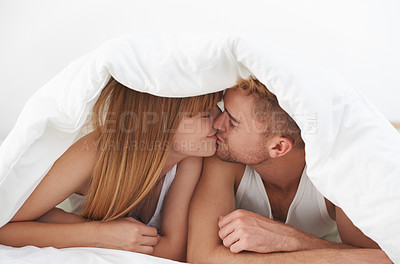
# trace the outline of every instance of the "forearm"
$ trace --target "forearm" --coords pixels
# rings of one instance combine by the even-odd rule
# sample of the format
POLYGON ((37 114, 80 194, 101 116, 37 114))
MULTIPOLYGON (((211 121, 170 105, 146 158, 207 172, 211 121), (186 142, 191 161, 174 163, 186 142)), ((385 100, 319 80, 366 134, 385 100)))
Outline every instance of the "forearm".
POLYGON ((187 240, 188 232, 188 212, 191 199, 199 179, 202 167, 202 158, 196 157, 191 157, 184 160, 178 164, 178 169, 174 180, 165 199, 162 218, 161 233, 160 240, 154 248, 152 255, 179 261, 186 261, 187 240))
MULTIPOLYGON (((267 263, 272 263, 276 264, 283 263, 302 263, 302 252, 294 252, 297 254, 287 253, 275 253, 265 254, 249 252, 232 253, 229 249, 222 245, 212 246, 214 247, 206 246, 202 246, 198 245, 200 246, 195 249, 189 247, 188 256, 188 262, 195 264, 213 264, 226 263, 235 264, 244 263, 248 264, 267 263)), ((308 259, 309 263, 313 260, 312 259, 308 259)))
POLYGON ((219 245, 205 254, 189 257, 188 261, 195 264, 200 264, 204 263, 211 264, 228 263, 232 264, 241 263, 251 264, 266 263, 272 263, 276 264, 283 263, 288 264, 311 263, 323 263, 340 264, 344 263, 349 264, 357 264, 361 263, 365 264, 386 263, 392 263, 386 255, 381 250, 369 249, 324 249, 303 251, 282 253, 274 253, 264 254, 248 252, 234 253, 230 252, 227 248, 222 245, 219 245))
POLYGON ((170 237, 165 237, 161 236, 159 241, 155 247, 154 245, 154 249, 152 254, 151 255, 155 256, 174 260, 179 261, 186 261, 186 240, 184 241, 179 241, 170 237))
POLYGON ((299 231, 298 232, 302 234, 298 237, 293 239, 296 242, 293 242, 294 246, 290 251, 316 250, 317 249, 354 249, 358 248, 347 244, 331 242, 299 231))
POLYGON ((48 212, 36 220, 36 221, 46 223, 58 223, 62 224, 73 223, 82 223, 87 222, 87 220, 75 214, 66 212, 61 209, 57 208, 54 208, 48 212))
POLYGON ((11 222, 0 228, 0 243, 5 245, 19 247, 30 245, 33 245, 39 247, 47 247, 49 246, 58 248, 73 247, 83 247, 96 246, 96 230, 94 227, 94 223, 89 222, 85 223, 63 224, 32 222, 11 222))

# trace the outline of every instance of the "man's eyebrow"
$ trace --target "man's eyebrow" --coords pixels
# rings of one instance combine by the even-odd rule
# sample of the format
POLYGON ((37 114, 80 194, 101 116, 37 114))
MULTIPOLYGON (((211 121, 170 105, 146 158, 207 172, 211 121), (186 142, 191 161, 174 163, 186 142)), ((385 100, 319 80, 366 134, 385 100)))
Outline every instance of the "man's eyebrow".
POLYGON ((230 114, 226 107, 225 106, 225 111, 230 118, 236 123, 240 124, 240 122, 230 114))

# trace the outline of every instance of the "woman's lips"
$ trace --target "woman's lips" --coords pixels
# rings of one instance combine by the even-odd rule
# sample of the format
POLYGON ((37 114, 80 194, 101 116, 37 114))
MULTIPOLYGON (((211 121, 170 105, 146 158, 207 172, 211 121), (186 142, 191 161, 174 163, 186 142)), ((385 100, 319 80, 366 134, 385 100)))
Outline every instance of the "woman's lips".
POLYGON ((213 131, 214 133, 206 137, 209 139, 216 140, 217 140, 217 135, 215 134, 217 134, 215 130, 213 131))
POLYGON ((217 136, 215 134, 211 136, 206 137, 209 139, 217 140, 217 136))

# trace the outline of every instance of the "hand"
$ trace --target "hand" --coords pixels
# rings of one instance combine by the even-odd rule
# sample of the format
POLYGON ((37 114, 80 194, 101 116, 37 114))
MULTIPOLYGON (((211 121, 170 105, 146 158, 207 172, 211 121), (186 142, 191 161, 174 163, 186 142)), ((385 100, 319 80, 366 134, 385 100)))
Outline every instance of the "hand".
POLYGON ((103 223, 97 222, 96 242, 96 246, 104 248, 108 248, 124 250, 147 254, 153 254, 153 247, 158 243, 159 239, 156 228, 147 226, 131 217, 127 217, 125 218, 119 219, 103 223))
POLYGON ((223 242, 224 246, 230 248, 230 251, 234 253, 238 253, 242 251, 251 251, 259 253, 267 253, 285 251, 293 251, 297 250, 298 236, 302 234, 299 231, 288 225, 274 221, 258 214, 240 209, 234 211, 227 215, 219 218, 218 225, 220 229, 218 234, 223 242))

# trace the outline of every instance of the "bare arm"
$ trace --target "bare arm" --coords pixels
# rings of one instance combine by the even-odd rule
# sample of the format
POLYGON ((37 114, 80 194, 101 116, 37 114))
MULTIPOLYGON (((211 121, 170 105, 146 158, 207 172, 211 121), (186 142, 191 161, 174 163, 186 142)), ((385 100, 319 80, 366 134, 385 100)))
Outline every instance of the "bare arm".
POLYGON ((382 251, 366 249, 351 249, 347 250, 331 249, 300 251, 296 252, 263 254, 250 252, 232 253, 228 248, 223 245, 221 240, 218 235, 219 230, 218 223, 219 216, 227 215, 235 209, 234 190, 235 179, 238 173, 243 173, 243 169, 237 164, 230 164, 220 161, 216 156, 205 160, 203 169, 203 173, 193 197, 190 209, 189 222, 188 253, 188 261, 194 263, 249 263, 320 263, 325 261, 329 263, 391 263, 390 261, 382 251))
POLYGON ((43 223, 37 222, 38 219, 52 213, 55 206, 64 200, 71 194, 80 190, 90 178, 91 173, 96 157, 94 152, 84 148, 84 145, 93 140, 93 135, 88 135, 77 142, 68 149, 54 164, 48 173, 23 205, 9 223, 0 229, 0 243, 7 245, 18 246, 32 245, 41 246, 54 246, 59 247, 83 245, 92 245, 93 234, 89 224, 84 222, 73 224, 67 224, 63 225, 43 223), (70 235, 75 234, 75 237, 70 235), (77 236, 76 234, 82 234, 77 236))
POLYGON ((298 230, 298 234, 297 241, 302 243, 302 247, 300 244, 296 250, 303 250, 329 248, 365 248, 380 249, 379 245, 371 239, 362 233, 362 231, 357 228, 346 215, 341 208, 334 205, 328 200, 326 199, 327 208, 331 217, 336 220, 338 228, 342 243, 333 243, 304 233, 298 230))
POLYGON ((54 207, 75 192, 82 192, 91 176, 94 164, 97 159, 95 145, 96 138, 95 134, 89 134, 70 147, 55 163, 51 169, 10 222, 0 229, 0 243, 5 245, 18 246, 34 245, 40 247, 52 246, 58 248, 82 246, 88 246, 123 249, 150 254, 153 250, 153 246, 157 243, 156 230, 130 218, 122 219, 106 223, 92 222, 87 222, 77 216, 54 209, 54 207))
POLYGON ((71 213, 66 212, 63 210, 59 208, 53 208, 48 212, 43 215, 36 220, 37 222, 48 223, 68 224, 77 223, 82 223, 87 222, 87 220, 78 215, 71 213))
POLYGON ((362 231, 356 227, 346 215, 340 207, 336 207, 336 220, 339 232, 342 242, 356 247, 367 248, 371 248, 380 249, 379 245, 371 239, 362 233, 362 231))
POLYGON ((160 239, 158 243, 154 248, 153 255, 160 257, 182 261, 186 260, 187 231, 189 206, 191 198, 201 173, 202 163, 203 158, 191 157, 184 160, 179 163, 177 173, 167 195, 164 205, 160 239))
POLYGON ((97 137, 93 133, 84 137, 71 146, 54 164, 53 166, 37 187, 12 219, 11 222, 26 221, 30 221, 35 220, 51 210, 57 205, 63 201, 73 193, 81 191, 89 182, 97 157, 96 149, 91 146, 96 141, 97 137))
POLYGON ((319 249, 351 249, 355 247, 346 244, 330 242, 319 238, 301 231, 290 225, 279 222, 250 211, 239 209, 225 216, 219 218, 218 225, 220 229, 218 233, 225 247, 229 248, 231 252, 236 253, 244 251, 248 251, 260 253, 285 252, 319 249))
POLYGON ((48 247, 50 246, 58 248, 85 246, 96 246, 96 235, 92 227, 90 222, 86 223, 65 224, 49 223, 44 223, 33 221, 27 222, 15 222, 9 223, 0 229, 0 243, 6 245, 17 247, 20 247, 28 245, 33 245, 39 247, 48 247))

